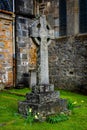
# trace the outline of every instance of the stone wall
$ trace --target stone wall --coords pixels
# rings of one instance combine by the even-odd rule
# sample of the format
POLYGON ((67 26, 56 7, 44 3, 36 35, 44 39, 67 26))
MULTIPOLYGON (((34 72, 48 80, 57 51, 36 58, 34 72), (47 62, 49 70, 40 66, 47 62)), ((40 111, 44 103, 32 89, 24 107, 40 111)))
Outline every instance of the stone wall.
POLYGON ((1 13, 0 16, 0 90, 3 85, 3 87, 7 86, 5 87, 9 87, 13 86, 13 43, 12 36, 13 38, 12 33, 12 22, 13 20, 11 14, 9 14, 1 13))
POLYGON ((50 45, 49 50, 49 58, 50 74, 50 82, 54 83, 55 85, 55 87, 61 88, 69 90, 74 90, 87 89, 87 57, 87 39, 86 39, 79 37, 75 38, 71 37, 70 38, 66 38, 58 40, 55 41, 57 42, 52 42, 54 43, 50 45))
POLYGON ((29 86, 29 80, 30 76, 29 75, 29 71, 31 67, 34 68, 36 64, 36 57, 33 56, 36 56, 36 47, 33 42, 31 38, 30 40, 29 33, 29 27, 32 23, 33 22, 31 18, 33 17, 33 8, 34 10, 33 0, 16 0, 15 2, 16 6, 15 10, 16 16, 16 86, 24 85, 25 87, 28 86, 29 86))
POLYGON ((17 76, 16 81, 16 85, 21 84, 19 85, 29 86, 29 80, 30 76, 29 73, 30 69, 35 69, 36 65, 36 47, 34 43, 30 37, 29 36, 29 27, 32 23, 33 21, 31 19, 20 16, 17 16, 16 19, 16 61, 17 71, 16 69, 17 76))
MULTIPOLYGON (((79 34, 79 4, 78 0, 74 1, 75 0, 67 0, 67 36, 66 35, 63 37, 58 37, 51 45, 50 43, 49 50, 49 56, 50 78, 50 82, 53 83, 54 83, 55 87, 57 87, 61 89, 74 90, 78 90, 86 93, 87 87, 87 51, 87 35, 83 34, 79 34)), ((59 14, 56 15, 59 16, 59 14)), ((49 21, 50 23, 50 20, 49 21)))
POLYGON ((29 70, 30 68, 34 68, 36 64, 36 47, 31 38, 29 38, 29 25, 33 24, 32 23, 32 20, 28 18, 26 18, 22 16, 17 16, 16 19, 16 63, 17 67, 16 74, 17 74, 16 78, 17 76, 16 80, 16 84, 19 85, 19 84, 22 85, 24 84, 25 86, 29 86, 29 70))

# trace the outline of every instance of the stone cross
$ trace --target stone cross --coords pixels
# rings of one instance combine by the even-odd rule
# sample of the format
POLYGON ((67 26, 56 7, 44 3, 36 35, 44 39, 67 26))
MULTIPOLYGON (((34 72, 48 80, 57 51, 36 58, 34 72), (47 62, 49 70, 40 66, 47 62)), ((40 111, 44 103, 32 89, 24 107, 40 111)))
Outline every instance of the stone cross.
POLYGON ((44 15, 43 14, 40 18, 39 24, 37 21, 31 29, 31 33, 30 36, 34 38, 36 40, 37 46, 38 44, 40 49, 39 52, 39 63, 38 74, 38 78, 39 78, 37 82, 41 85, 46 84, 46 85, 49 84, 49 74, 48 59, 48 46, 51 42, 52 39, 54 39, 54 30, 51 30, 49 26, 47 24, 46 20, 46 16, 44 15))

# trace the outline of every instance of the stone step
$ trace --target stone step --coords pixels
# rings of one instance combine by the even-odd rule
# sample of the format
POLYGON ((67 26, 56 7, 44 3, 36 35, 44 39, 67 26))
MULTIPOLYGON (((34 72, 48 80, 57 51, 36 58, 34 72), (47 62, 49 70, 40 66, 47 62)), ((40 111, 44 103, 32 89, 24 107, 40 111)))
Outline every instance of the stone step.
POLYGON ((53 92, 41 93, 38 94, 37 92, 37 94, 33 93, 26 94, 26 98, 27 102, 32 103, 38 103, 42 104, 51 102, 55 101, 54 102, 60 97, 60 95, 59 91, 57 91, 53 92))
POLYGON ((32 87, 32 92, 35 93, 43 93, 50 92, 54 92, 54 85, 52 84, 47 85, 49 84, 46 85, 46 84, 43 85, 36 85, 32 87))
POLYGON ((35 113, 40 113, 40 115, 42 118, 48 116, 48 115, 57 114, 61 112, 63 112, 67 110, 67 101, 64 99, 57 99, 57 100, 52 102, 41 104, 37 103, 37 104, 26 102, 28 101, 19 102, 19 108, 18 106, 19 110, 18 108, 19 113, 20 113, 25 116, 27 115, 27 110, 28 112, 29 108, 32 108, 32 111, 35 113))

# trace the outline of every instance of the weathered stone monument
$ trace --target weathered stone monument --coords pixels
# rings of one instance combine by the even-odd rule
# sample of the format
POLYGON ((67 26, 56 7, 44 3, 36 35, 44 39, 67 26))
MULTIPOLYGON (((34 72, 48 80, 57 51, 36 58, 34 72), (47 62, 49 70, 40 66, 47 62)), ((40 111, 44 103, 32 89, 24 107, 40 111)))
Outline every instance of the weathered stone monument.
POLYGON ((38 23, 33 27, 32 28, 31 37, 35 38, 36 39, 36 43, 37 43, 39 47, 38 58, 38 84, 47 84, 48 86, 49 82, 49 74, 48 59, 48 45, 49 45, 51 40, 49 39, 54 39, 54 32, 53 30, 49 30, 49 26, 47 30, 47 25, 46 20, 44 14, 41 18, 40 16, 40 21, 39 25, 38 23), (39 37, 39 41, 38 39, 39 37))
POLYGON ((37 85, 33 86, 32 88, 32 92, 28 94, 26 94, 26 100, 22 102, 19 102, 19 112, 24 115, 27 115, 27 110, 30 108, 34 109, 33 110, 33 112, 39 112, 42 118, 42 119, 48 115, 54 114, 56 113, 60 113, 61 111, 65 111, 67 108, 67 104, 65 99, 58 98, 60 97, 59 92, 55 91, 54 90, 54 85, 51 85, 49 82, 49 75, 48 58, 48 46, 51 42, 51 39, 54 39, 54 32, 55 31, 51 30, 46 21, 46 18, 44 14, 41 18, 40 16, 40 21, 36 22, 32 28, 31 26, 30 36, 36 40, 36 44, 38 44, 39 51, 38 55, 37 72, 37 85))

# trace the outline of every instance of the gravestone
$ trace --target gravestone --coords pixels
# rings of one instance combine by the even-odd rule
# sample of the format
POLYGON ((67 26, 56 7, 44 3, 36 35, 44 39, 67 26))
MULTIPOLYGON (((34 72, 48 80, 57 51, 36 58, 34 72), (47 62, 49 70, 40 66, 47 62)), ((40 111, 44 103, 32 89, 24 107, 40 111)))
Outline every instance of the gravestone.
POLYGON ((43 15, 44 16, 40 17, 40 20, 35 22, 33 26, 31 27, 30 36, 36 40, 36 44, 38 44, 38 51, 39 49, 38 55, 37 72, 37 85, 33 86, 32 88, 32 92, 27 94, 26 95, 26 100, 22 102, 19 102, 19 112, 24 115, 27 115, 27 110, 30 108, 34 109, 33 110, 33 112, 39 112, 42 119, 43 119, 47 118, 45 117, 52 114, 59 113, 62 111, 68 110, 67 109, 67 104, 65 99, 61 99, 60 96, 59 92, 55 91, 54 90, 54 85, 50 84, 49 81, 49 75, 48 58, 48 46, 51 42, 51 39, 54 39, 54 31, 50 29, 50 28, 46 21, 46 17, 43 15))

